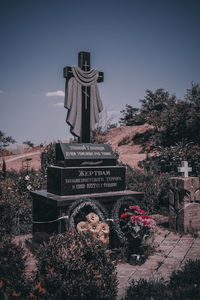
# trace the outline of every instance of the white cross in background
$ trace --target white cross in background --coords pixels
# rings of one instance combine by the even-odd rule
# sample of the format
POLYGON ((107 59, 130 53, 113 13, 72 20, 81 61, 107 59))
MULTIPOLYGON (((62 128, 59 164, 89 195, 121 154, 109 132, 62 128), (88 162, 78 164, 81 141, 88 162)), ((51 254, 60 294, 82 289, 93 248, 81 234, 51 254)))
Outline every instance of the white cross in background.
POLYGON ((178 167, 178 172, 182 173, 181 174, 181 176, 186 177, 188 177, 188 173, 191 172, 192 172, 192 168, 190 167, 188 167, 188 162, 186 161, 182 161, 181 163, 181 167, 178 167))

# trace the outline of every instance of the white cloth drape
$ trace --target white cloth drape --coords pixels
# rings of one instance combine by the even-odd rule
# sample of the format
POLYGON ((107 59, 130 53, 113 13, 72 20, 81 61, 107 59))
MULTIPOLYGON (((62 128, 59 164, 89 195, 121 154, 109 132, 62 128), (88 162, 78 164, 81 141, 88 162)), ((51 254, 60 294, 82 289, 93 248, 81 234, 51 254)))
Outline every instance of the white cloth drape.
POLYGON ((98 70, 94 69, 88 71, 84 71, 78 67, 72 67, 72 70, 74 77, 70 78, 66 87, 64 107, 68 109, 68 113, 66 121, 71 127, 71 132, 75 135, 79 137, 81 136, 82 112, 82 86, 90 87, 90 130, 94 130, 96 124, 99 120, 99 114, 103 109, 103 105, 100 96, 97 83, 98 78, 99 74, 98 70))

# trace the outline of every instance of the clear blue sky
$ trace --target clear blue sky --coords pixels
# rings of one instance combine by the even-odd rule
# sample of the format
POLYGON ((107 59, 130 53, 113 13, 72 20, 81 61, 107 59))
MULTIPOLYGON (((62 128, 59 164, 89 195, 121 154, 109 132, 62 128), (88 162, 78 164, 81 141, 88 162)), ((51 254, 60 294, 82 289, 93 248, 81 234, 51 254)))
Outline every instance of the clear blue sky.
POLYGON ((196 0, 162 0, 121 0, 5 0, 0 0, 0 129, 13 137, 20 143, 26 140, 30 140, 34 142, 51 141, 70 137, 68 126, 65 121, 67 111, 63 106, 63 93, 58 91, 64 91, 65 81, 63 77, 63 67, 77 64, 78 51, 91 51, 91 66, 104 72, 105 80, 99 87, 104 106, 109 116, 120 111, 128 104, 139 107, 139 99, 144 98, 146 89, 154 90, 161 87, 176 95, 183 98, 186 91, 191 85, 191 81, 200 83, 200 1, 196 0), (54 96, 48 93, 55 92, 54 96))

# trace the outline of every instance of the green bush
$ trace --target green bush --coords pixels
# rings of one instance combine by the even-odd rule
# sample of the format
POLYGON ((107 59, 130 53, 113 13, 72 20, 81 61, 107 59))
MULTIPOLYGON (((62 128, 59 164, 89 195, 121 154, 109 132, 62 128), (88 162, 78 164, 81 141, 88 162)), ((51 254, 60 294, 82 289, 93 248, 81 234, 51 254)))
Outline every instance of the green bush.
POLYGON ((94 240, 90 234, 79 234, 74 230, 70 229, 63 235, 58 235, 51 238, 48 244, 42 245, 37 254, 38 260, 38 272, 36 278, 37 282, 33 294, 41 299, 56 300, 56 299, 75 300, 81 299, 96 300, 113 300, 116 298, 117 288, 117 281, 115 267, 108 255, 105 248, 101 242, 94 240))
POLYGON ((19 299, 28 299, 29 294, 31 289, 30 282, 26 281, 25 276, 25 260, 24 251, 22 247, 11 242, 11 238, 5 237, 0 236, 0 299, 4 300, 19 299))
POLYGON ((133 140, 144 143, 150 142, 152 146, 156 147, 161 146, 167 147, 172 146, 185 139, 197 145, 200 145, 200 130, 199 132, 200 122, 199 114, 200 106, 200 84, 191 83, 191 88, 187 90, 184 100, 177 99, 175 95, 171 95, 162 88, 158 89, 154 92, 150 90, 146 90, 145 98, 140 100, 141 108, 137 109, 129 105, 126 105, 126 109, 121 111, 122 115, 120 122, 124 125, 136 125, 141 122, 141 124, 147 123, 153 125, 154 129, 150 130, 146 133, 135 136, 133 140))
POLYGON ((1 199, 0 204, 0 235, 6 235, 11 233, 13 225, 13 220, 11 216, 11 207, 9 202, 1 199))
POLYGON ((171 274, 169 286, 172 292, 173 298, 174 299, 200 299, 200 260, 188 260, 181 270, 175 271, 171 274))
POLYGON ((6 175, 6 164, 5 159, 3 159, 2 171, 2 175, 5 179, 6 175))
POLYGON ((7 173, 6 179, 0 182, 1 198, 0 204, 4 212, 1 212, 3 219, 0 223, 5 224, 6 231, 7 233, 16 235, 29 233, 31 231, 32 217, 32 213, 31 209, 32 205, 32 201, 30 195, 30 190, 37 190, 41 189, 44 185, 44 178, 42 172, 33 170, 27 172, 22 170, 18 173, 14 171, 7 173))
POLYGON ((126 291, 126 295, 122 300, 144 299, 145 300, 155 299, 161 300, 159 299, 178 300, 192 300, 190 299, 196 300, 200 299, 200 259, 192 261, 192 260, 187 261, 183 268, 177 271, 175 271, 171 274, 169 282, 164 282, 163 279, 157 280, 159 281, 141 279, 137 282, 133 280, 131 284, 126 291))
POLYGON ((41 158, 41 166, 43 174, 45 177, 46 178, 47 171, 47 167, 56 163, 56 143, 54 142, 55 143, 50 143, 44 150, 42 153, 41 158))
POLYGON ((141 279, 137 282, 133 280, 129 288, 127 289, 125 297, 121 300, 148 300, 156 299, 154 300, 169 299, 169 296, 166 285, 164 284, 163 280, 156 281, 150 280, 141 279))
POLYGON ((140 109, 136 108, 132 107, 134 106, 128 105, 126 103, 126 108, 124 110, 120 111, 122 115, 122 116, 119 121, 119 123, 126 126, 141 125, 145 123, 145 120, 140 112, 140 109))
POLYGON ((167 173, 171 176, 176 176, 181 174, 179 173, 178 172, 178 167, 181 166, 181 162, 184 161, 188 161, 190 167, 191 166, 192 167, 192 171, 191 175, 196 176, 200 176, 200 148, 199 146, 195 146, 191 143, 187 143, 186 141, 182 141, 173 146, 167 147, 160 147, 156 156, 147 159, 139 163, 139 165, 147 170, 152 170, 157 173, 167 173))
POLYGON ((127 188, 133 190, 144 193, 143 201, 140 204, 141 208, 149 214, 156 213, 160 212, 161 207, 168 207, 168 176, 164 174, 157 174, 151 170, 148 171, 146 170, 131 169, 129 166, 127 166, 126 177, 127 188))
POLYGON ((130 137, 129 136, 125 136, 118 144, 118 146, 126 145, 130 143, 130 137))

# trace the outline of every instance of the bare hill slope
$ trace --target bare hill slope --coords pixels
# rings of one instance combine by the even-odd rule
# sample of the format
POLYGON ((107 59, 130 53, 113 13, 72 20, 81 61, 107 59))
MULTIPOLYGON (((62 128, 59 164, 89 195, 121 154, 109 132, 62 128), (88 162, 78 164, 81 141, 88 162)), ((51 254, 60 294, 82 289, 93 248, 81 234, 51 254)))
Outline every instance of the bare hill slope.
MULTIPOLYGON (((107 134, 103 138, 105 142, 111 144, 112 148, 119 153, 119 161, 125 164, 129 165, 133 168, 137 168, 138 162, 146 158, 146 153, 141 153, 142 147, 133 143, 132 139, 135 134, 139 133, 143 133, 149 129, 153 127, 147 124, 138 126, 122 126, 109 130, 107 134)), ((7 156, 5 157, 7 170, 13 169, 19 171, 22 167, 26 168, 28 163, 29 169, 33 168, 34 169, 39 169, 41 165, 40 159, 41 153, 41 149, 35 149, 29 153, 13 155, 7 156)), ((0 161, 0 165, 3 163, 0 161)))
POLYGON ((110 143, 114 151, 115 149, 119 154, 119 161, 125 164, 127 164, 133 168, 137 168, 138 166, 137 167, 138 162, 143 160, 147 157, 145 153, 140 153, 142 149, 141 145, 137 145, 133 143, 132 138, 138 133, 143 133, 149 129, 153 127, 147 124, 143 124, 145 125, 131 126, 122 126, 109 130, 109 131, 105 136, 105 142, 110 143))

